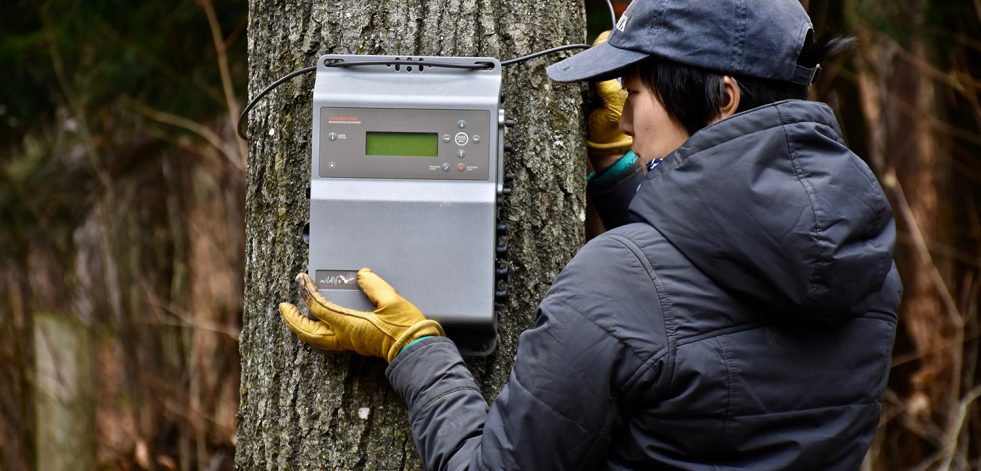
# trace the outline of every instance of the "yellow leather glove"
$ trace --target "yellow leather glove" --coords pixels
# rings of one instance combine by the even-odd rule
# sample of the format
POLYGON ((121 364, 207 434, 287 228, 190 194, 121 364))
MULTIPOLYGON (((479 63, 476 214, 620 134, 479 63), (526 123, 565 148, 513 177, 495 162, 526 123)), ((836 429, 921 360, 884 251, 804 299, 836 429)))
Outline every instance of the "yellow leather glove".
MULTIPOLYGON (((622 133, 619 129, 619 123, 627 96, 618 80, 612 79, 594 84, 599 98, 599 106, 590 113, 588 120, 587 153, 594 167, 601 169, 611 164, 632 147, 632 138, 622 133), (608 163, 604 160, 613 160, 608 163)), ((592 44, 596 45, 605 42, 609 35, 609 30, 600 34, 592 44)))
POLYGON ((414 340, 424 336, 444 336, 444 331, 437 321, 428 319, 413 305, 397 293, 394 288, 367 267, 357 273, 357 282, 362 290, 377 308, 372 312, 357 311, 339 306, 329 301, 318 292, 312 279, 305 273, 297 274, 296 281, 300 296, 310 311, 318 320, 312 320, 303 315, 295 305, 282 302, 279 306, 280 315, 287 325, 301 340, 319 349, 334 351, 352 351, 364 356, 377 356, 391 362, 402 349, 414 340))

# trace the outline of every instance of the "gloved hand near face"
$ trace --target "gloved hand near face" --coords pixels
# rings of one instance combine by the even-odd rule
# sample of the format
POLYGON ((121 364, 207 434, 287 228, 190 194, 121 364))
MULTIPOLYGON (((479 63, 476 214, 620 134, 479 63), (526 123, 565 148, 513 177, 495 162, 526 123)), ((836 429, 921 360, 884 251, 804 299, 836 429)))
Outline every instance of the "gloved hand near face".
MULTIPOLYGON (((619 124, 627 94, 618 80, 612 79, 594 84, 599 98, 599 106, 590 113, 588 121, 587 152, 594 169, 601 170, 611 165, 630 149, 634 140, 620 131, 619 124)), ((599 35, 593 45, 605 43, 609 35, 609 30, 599 35)))
POLYGON ((300 296, 310 311, 318 320, 312 320, 304 316, 294 304, 281 303, 278 310, 289 328, 303 341, 319 349, 334 351, 351 351, 364 356, 377 356, 391 362, 402 349, 414 340, 427 336, 444 336, 444 331, 437 321, 428 319, 413 305, 397 293, 394 288, 368 268, 362 268, 357 275, 357 282, 362 290, 377 308, 372 312, 359 311, 338 306, 325 298, 319 293, 312 279, 304 272, 295 277, 300 296))

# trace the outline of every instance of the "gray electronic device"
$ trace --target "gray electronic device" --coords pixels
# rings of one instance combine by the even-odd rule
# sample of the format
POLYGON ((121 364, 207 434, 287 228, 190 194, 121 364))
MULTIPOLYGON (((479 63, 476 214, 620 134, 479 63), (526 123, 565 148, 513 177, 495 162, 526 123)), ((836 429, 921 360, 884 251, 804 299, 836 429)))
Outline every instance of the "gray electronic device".
POLYGON ((356 285, 355 274, 359 268, 370 267, 428 316, 440 322, 463 354, 480 355, 492 353, 497 340, 495 307, 496 277, 507 269, 496 264, 503 247, 498 247, 497 200, 503 192, 503 111, 501 107, 501 64, 494 58, 327 55, 318 60, 313 96, 312 169, 310 185, 309 256, 308 271, 322 295, 343 306, 365 310, 375 309, 356 285), (428 62, 450 66, 426 66, 428 62))

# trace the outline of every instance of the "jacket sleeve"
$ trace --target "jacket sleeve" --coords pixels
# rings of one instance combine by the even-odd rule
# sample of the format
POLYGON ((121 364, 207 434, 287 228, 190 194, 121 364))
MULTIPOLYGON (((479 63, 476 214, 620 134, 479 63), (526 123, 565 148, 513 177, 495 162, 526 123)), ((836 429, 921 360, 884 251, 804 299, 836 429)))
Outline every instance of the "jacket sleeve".
POLYGON ((479 469, 502 470, 520 469, 543 470, 593 469, 605 459, 614 428, 618 426, 619 416, 611 362, 617 361, 620 345, 603 330, 561 302, 543 303, 536 324, 520 336, 516 361, 508 382, 489 409, 453 343, 443 337, 424 339, 397 356, 385 372, 389 381, 408 407, 415 444, 427 469, 442 470, 479 469))
POLYGON ((591 179, 587 184, 587 194, 603 222, 606 229, 609 230, 633 222, 629 217, 627 209, 638 188, 645 178, 645 174, 640 164, 636 163, 611 178, 603 178, 591 179))

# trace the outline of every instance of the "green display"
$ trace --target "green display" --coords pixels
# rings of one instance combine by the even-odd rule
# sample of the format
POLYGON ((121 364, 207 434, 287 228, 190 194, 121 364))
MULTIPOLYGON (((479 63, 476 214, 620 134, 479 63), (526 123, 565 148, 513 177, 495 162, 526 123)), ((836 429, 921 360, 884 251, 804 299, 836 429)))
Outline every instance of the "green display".
POLYGON ((438 134, 434 133, 375 132, 366 132, 366 147, 365 152, 367 156, 423 157, 438 157, 438 134))

